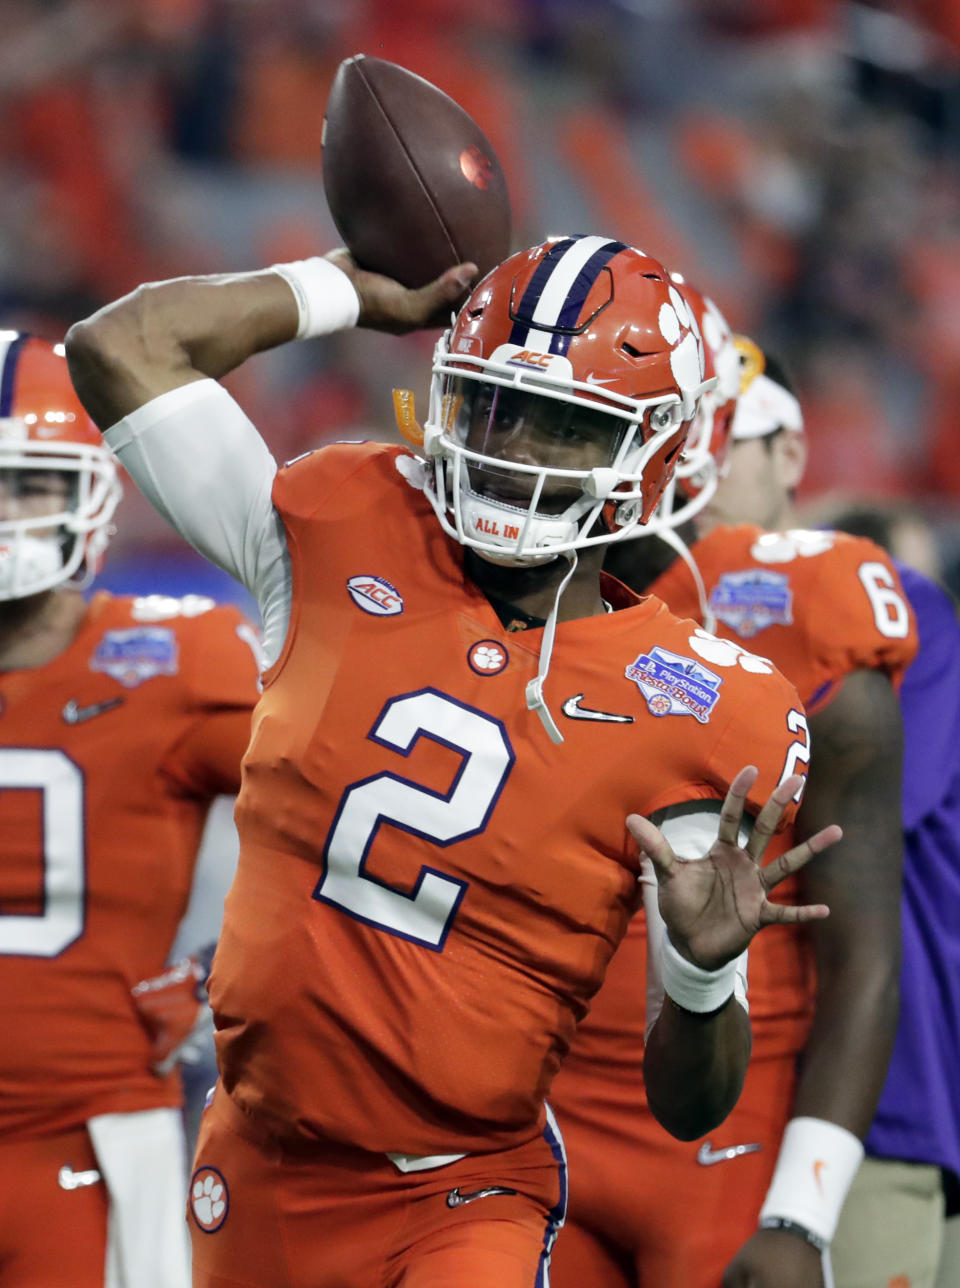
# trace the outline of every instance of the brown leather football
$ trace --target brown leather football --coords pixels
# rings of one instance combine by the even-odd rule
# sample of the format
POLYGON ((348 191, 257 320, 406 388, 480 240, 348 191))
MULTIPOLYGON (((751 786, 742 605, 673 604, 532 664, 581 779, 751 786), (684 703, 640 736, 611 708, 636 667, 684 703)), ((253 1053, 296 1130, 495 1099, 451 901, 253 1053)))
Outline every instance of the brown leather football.
POLYGON ((475 261, 482 276, 510 254, 511 221, 509 197, 502 167, 479 126, 456 102, 429 82, 394 63, 360 54, 344 61, 338 69, 327 105, 323 138, 323 180, 330 212, 343 241, 361 267, 385 274, 410 287, 422 286, 458 262, 475 261))

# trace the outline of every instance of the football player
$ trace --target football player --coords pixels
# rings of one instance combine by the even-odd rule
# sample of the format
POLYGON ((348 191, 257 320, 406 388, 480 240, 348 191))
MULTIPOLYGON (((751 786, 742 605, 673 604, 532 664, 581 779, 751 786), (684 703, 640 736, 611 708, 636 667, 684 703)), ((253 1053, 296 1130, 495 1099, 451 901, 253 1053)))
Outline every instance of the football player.
POLYGON ((447 313, 476 270, 461 264, 418 292, 357 268, 345 252, 251 274, 183 279, 144 287, 73 328, 66 346, 78 391, 140 487, 183 535, 253 590, 263 610, 267 665, 237 812, 242 851, 211 979, 221 1079, 202 1123, 189 1199, 196 1285, 443 1288, 542 1284, 567 1197, 563 1144, 544 1095, 636 906, 641 849, 659 889, 659 962, 667 995, 649 1041, 646 1072, 651 1106, 670 1131, 693 1138, 720 1121, 736 1098, 749 1052, 749 1021, 734 996, 738 960, 761 923, 822 917, 825 907, 775 907, 766 892, 838 834, 830 827, 765 872, 757 865, 768 837, 793 812, 805 720, 793 689, 764 661, 636 597, 600 572, 604 548, 651 514, 678 458, 705 386, 699 333, 660 263, 615 240, 562 237, 513 256, 477 285, 437 347, 421 454, 381 443, 331 445, 278 468, 259 434, 217 380, 262 348, 355 325, 409 331, 447 313), (757 819, 749 840, 738 840, 743 810, 757 819), (746 747, 757 764, 739 772, 746 747))
POLYGON ((0 1283, 5 1288, 69 1285, 73 1288, 175 1288, 189 1283, 189 1247, 183 1224, 186 1182, 180 1082, 171 1057, 200 1011, 195 963, 185 962, 170 975, 163 970, 190 893, 192 871, 208 807, 216 794, 236 792, 258 680, 249 626, 237 612, 198 598, 82 596, 107 543, 120 490, 115 463, 72 389, 62 348, 20 333, 0 334, 0 1022, 0 1283))
MULTIPOLYGON (((693 546, 694 572, 680 558, 649 586, 678 615, 710 620, 721 637, 758 650, 794 680, 810 714, 814 753, 802 808, 790 843, 835 816, 844 828, 843 842, 801 878, 804 897, 830 902, 831 918, 805 933, 781 926, 759 940, 750 955, 749 996, 754 1045, 745 1090, 723 1128, 690 1145, 669 1140, 633 1092, 641 1071, 644 1018, 636 1003, 635 981, 646 960, 643 923, 634 922, 552 1093, 581 1182, 554 1271, 562 1288, 681 1284, 686 1288, 810 1288, 830 1281, 827 1250, 882 1084, 897 1018, 899 948, 901 716, 894 689, 916 649, 915 628, 895 571, 885 553, 869 542, 835 533, 799 531, 792 527, 792 494, 803 472, 805 444, 800 406, 754 345, 740 341, 744 367, 726 470, 697 522, 706 534, 693 546), (665 1183, 683 1202, 663 1204, 665 1183)), ((644 539, 617 548, 617 572, 639 589, 648 581, 644 539)))

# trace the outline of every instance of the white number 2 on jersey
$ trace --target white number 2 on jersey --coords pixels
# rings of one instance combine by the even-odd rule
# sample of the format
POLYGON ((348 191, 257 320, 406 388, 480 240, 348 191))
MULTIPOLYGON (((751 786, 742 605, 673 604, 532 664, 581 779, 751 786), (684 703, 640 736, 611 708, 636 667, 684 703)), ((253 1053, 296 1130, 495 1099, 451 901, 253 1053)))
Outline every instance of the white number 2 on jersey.
POLYGON ((10 790, 39 790, 42 794, 43 851, 41 856, 43 880, 43 913, 35 916, 4 912, 2 889, 0 893, 0 954, 52 957, 59 955, 84 932, 85 851, 84 838, 84 781, 80 770, 61 750, 45 749, 3 748, 0 752, 0 794, 10 790))
POLYGON ((878 631, 887 638, 904 639, 908 635, 910 622, 908 608, 895 588, 895 581, 889 569, 880 561, 867 561, 859 566, 858 575, 870 601, 878 631))
MULTIPOLYGON (((787 714, 787 724, 789 731, 800 736, 789 745, 778 785, 794 774, 801 773, 810 765, 810 737, 808 723, 803 713, 793 707, 787 714)), ((798 803, 801 799, 805 786, 805 778, 791 798, 798 803)))
POLYGON ((483 832, 516 759, 502 723, 436 690, 426 689, 389 700, 368 738, 406 757, 421 736, 430 737, 461 754, 464 759, 447 794, 441 794, 386 771, 346 788, 324 850, 324 873, 312 897, 337 907, 369 925, 440 952, 467 884, 424 865, 409 895, 365 873, 366 861, 383 823, 444 847, 483 832))

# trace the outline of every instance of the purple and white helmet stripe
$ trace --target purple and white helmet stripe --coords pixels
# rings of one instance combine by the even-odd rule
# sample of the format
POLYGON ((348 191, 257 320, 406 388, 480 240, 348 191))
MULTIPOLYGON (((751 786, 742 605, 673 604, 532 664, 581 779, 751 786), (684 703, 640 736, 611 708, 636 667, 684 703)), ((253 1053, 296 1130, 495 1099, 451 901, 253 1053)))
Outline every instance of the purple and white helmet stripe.
POLYGON ((558 333, 557 328, 571 331, 575 328, 587 297, 602 269, 615 255, 627 248, 622 242, 597 236, 578 236, 557 242, 538 267, 517 308, 510 343, 540 352, 565 355, 571 339, 569 334, 558 333))
POLYGON ((19 354, 28 336, 9 332, 0 332, 0 418, 10 417, 13 404, 14 384, 19 354))

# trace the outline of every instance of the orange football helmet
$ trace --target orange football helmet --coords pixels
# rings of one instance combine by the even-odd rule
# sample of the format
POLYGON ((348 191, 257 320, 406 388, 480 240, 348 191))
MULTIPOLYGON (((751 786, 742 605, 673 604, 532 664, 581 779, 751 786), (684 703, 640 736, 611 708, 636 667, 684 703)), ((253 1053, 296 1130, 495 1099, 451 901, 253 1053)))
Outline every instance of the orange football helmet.
POLYGON ((445 532, 496 562, 539 563, 563 553, 622 538, 650 517, 673 472, 704 393, 717 382, 705 378, 703 348, 695 318, 661 264, 639 250, 599 235, 555 238, 509 258, 477 285, 436 349, 424 448, 434 467, 425 490, 445 532))
POLYGON ((75 586, 87 585, 95 573, 110 536, 110 522, 121 494, 115 462, 72 388, 62 347, 23 333, 0 330, 0 600, 20 599, 69 581, 75 586), (43 487, 42 478, 47 472, 67 477, 66 503, 54 513, 21 513, 30 509, 23 497, 43 487))
POLYGON ((740 360, 731 328, 715 303, 680 275, 671 272, 671 278, 690 310, 703 341, 706 377, 715 377, 715 387, 704 394, 673 478, 647 531, 660 531, 664 526, 679 527, 706 506, 727 469, 733 419, 740 388, 740 360))

